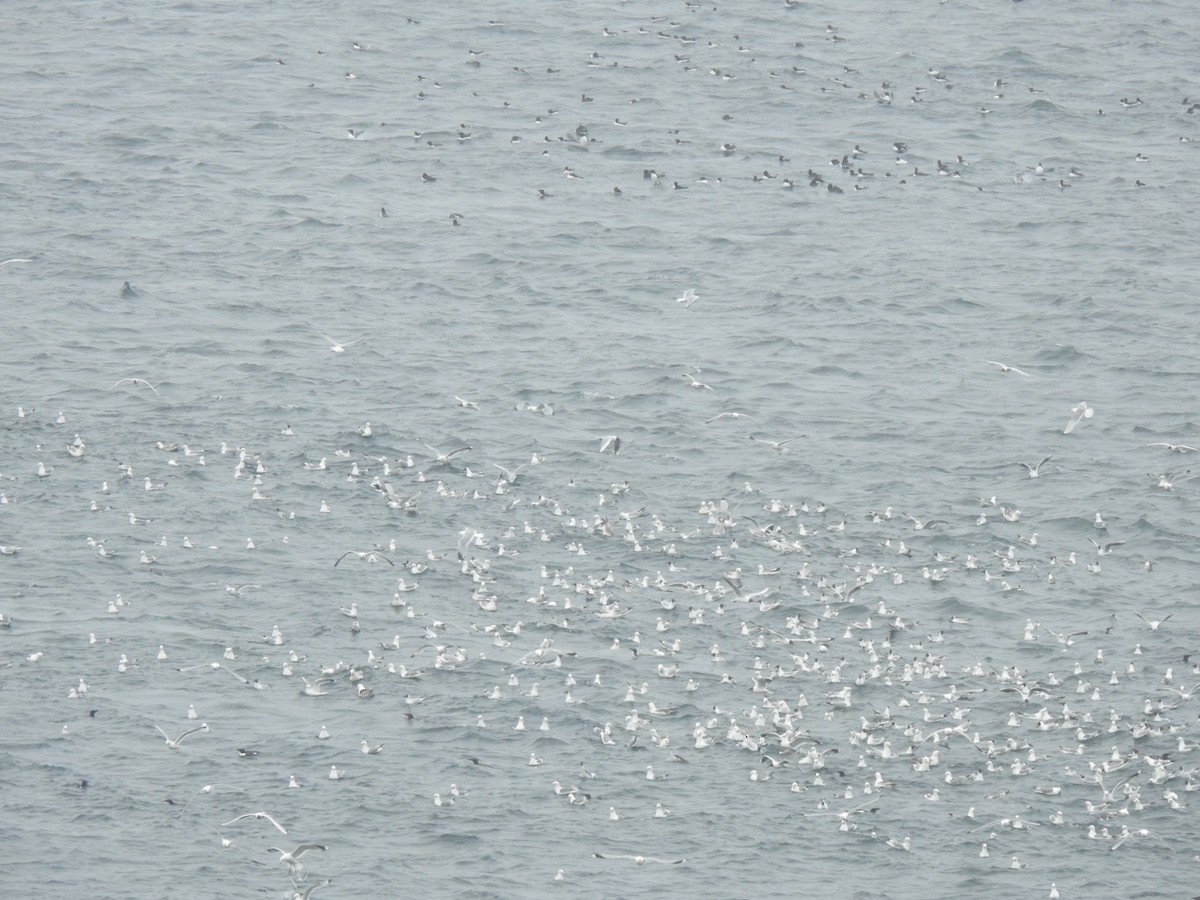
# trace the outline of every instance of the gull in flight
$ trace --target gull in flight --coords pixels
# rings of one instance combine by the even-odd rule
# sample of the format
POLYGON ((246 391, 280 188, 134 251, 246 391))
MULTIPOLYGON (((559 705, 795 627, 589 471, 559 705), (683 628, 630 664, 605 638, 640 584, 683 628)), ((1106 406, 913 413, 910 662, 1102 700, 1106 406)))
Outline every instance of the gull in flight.
POLYGON ((619 452, 622 442, 620 437, 615 435, 609 435, 602 438, 599 452, 603 453, 610 449, 615 456, 619 452))
POLYGON ((1089 542, 1096 548, 1098 556, 1106 556, 1111 554, 1115 548, 1127 542, 1123 540, 1107 542, 1103 544, 1098 543, 1093 539, 1089 538, 1089 542))
POLYGON ((720 413, 706 420, 704 424, 710 424, 718 420, 725 418, 739 419, 744 418, 752 421, 756 421, 752 415, 738 411, 729 411, 720 413))
POLYGON ((1135 613, 1142 621, 1146 623, 1150 630, 1155 631, 1159 630, 1160 626, 1172 617, 1174 613, 1172 612, 1160 620, 1151 620, 1139 613, 1135 613))
POLYGON ((947 525, 950 523, 946 520, 934 519, 922 520, 910 514, 904 513, 905 517, 912 521, 914 530, 922 530, 935 527, 939 525, 947 525))
POLYGON ((385 481, 381 483, 380 488, 387 497, 386 503, 390 508, 401 509, 412 512, 416 510, 416 504, 419 494, 413 494, 406 497, 397 494, 390 483, 385 481))
POLYGON ((184 739, 191 734, 197 732, 209 733, 210 729, 207 723, 202 723, 199 727, 191 729, 182 733, 179 737, 173 740, 163 729, 156 724, 155 727, 163 736, 167 747, 172 750, 179 750, 184 739))
POLYGON ((1182 453, 1187 452, 1199 452, 1198 448, 1187 445, 1178 444, 1174 444, 1166 442, 1153 442, 1146 446, 1163 447, 1170 451, 1182 453))
POLYGON ((523 464, 512 470, 498 464, 492 462, 492 466, 500 470, 502 474, 500 480, 505 482, 510 485, 515 484, 517 478, 522 471, 530 465, 529 463, 523 464))
POLYGON ((303 867, 298 858, 309 850, 327 850, 326 845, 311 843, 299 844, 295 849, 290 852, 285 851, 278 847, 267 848, 269 852, 275 852, 280 853, 280 862, 287 863, 290 874, 294 875, 300 871, 303 867))
POLYGON ((223 823, 221 827, 226 827, 246 818, 265 819, 271 823, 275 828, 283 834, 287 835, 286 829, 281 825, 271 816, 263 811, 259 812, 244 814, 228 822, 223 823))
MULTIPOLYGON (((1047 628, 1046 630, 1061 644, 1065 646, 1071 646, 1075 643, 1073 640, 1074 636, 1087 635, 1088 631, 1080 631, 1068 633, 1059 633, 1047 628)), ((1001 689, 1005 691, 1010 689, 1001 689)))
POLYGON ((325 887, 333 883, 331 879, 326 880, 312 884, 305 889, 302 893, 297 890, 292 895, 292 900, 309 900, 310 896, 318 889, 325 887))
POLYGON ((435 464, 443 464, 448 463, 450 459, 459 454, 467 452, 474 448, 469 445, 459 447, 448 452, 444 453, 422 440, 418 441, 435 454, 435 464))
POLYGON ((996 361, 988 360, 987 362, 998 367, 1002 373, 1007 373, 1011 372, 1026 377, 1030 377, 1029 374, 1015 367, 996 361))
POLYGON ((326 696, 329 692, 323 688, 332 683, 332 679, 319 679, 315 682, 311 682, 302 676, 305 686, 302 690, 301 693, 307 696, 326 696))
POLYGON ((780 453, 786 453, 788 449, 787 445, 796 440, 796 438, 779 441, 773 441, 768 439, 757 437, 753 435, 748 435, 750 440, 768 445, 772 449, 780 453))
POLYGON ((1148 477, 1153 479, 1157 479, 1156 487, 1166 490, 1173 490, 1176 481, 1190 477, 1190 470, 1186 470, 1169 472, 1162 472, 1157 474, 1147 473, 1148 477))
POLYGON ((1052 454, 1042 459, 1035 466, 1024 462, 1018 463, 1027 469, 1029 478, 1034 479, 1040 477, 1040 470, 1043 465, 1052 459, 1052 454))
MULTIPOLYGON (((199 669, 211 668, 212 670, 223 669, 228 672, 240 682, 248 686, 252 686, 250 680, 219 662, 202 664, 180 668, 179 671, 184 672, 193 671, 199 669)), ((253 685, 265 690, 265 686, 261 685, 256 681, 253 685)), ((204 729, 207 730, 207 725, 204 729)))
POLYGON ((685 290, 682 296, 677 298, 676 302, 683 304, 685 310, 690 308, 698 298, 698 294, 694 290, 690 288, 685 290))
POLYGON ((478 532, 473 528, 467 527, 459 534, 461 535, 457 545, 457 553, 459 561, 464 560, 469 548, 475 545, 482 538, 482 534, 478 532))
POLYGON ((135 385, 141 385, 150 388, 157 396, 161 396, 155 387, 146 380, 134 377, 121 379, 111 386, 108 390, 112 390, 124 383, 131 383, 135 385))
POLYGON ((345 352, 346 348, 360 342, 360 339, 343 343, 338 342, 329 336, 321 332, 314 329, 318 335, 325 339, 330 345, 331 352, 337 353, 341 353, 345 352))
POLYGON ((593 857, 599 859, 626 859, 634 861, 639 865, 650 863, 672 865, 686 863, 686 858, 674 859, 665 859, 635 855, 608 855, 594 852, 593 857))
POLYGON ((1063 434, 1069 434, 1073 432, 1078 424, 1084 419, 1089 419, 1093 417, 1095 410, 1087 405, 1086 401, 1081 401, 1078 405, 1072 408, 1071 413, 1071 417, 1063 430, 1063 434))
POLYGON ((394 562, 386 556, 379 552, 374 550, 370 551, 355 551, 351 550, 343 553, 333 565, 336 568, 340 562, 348 556, 354 556, 362 560, 372 563, 382 560, 394 568, 394 562))

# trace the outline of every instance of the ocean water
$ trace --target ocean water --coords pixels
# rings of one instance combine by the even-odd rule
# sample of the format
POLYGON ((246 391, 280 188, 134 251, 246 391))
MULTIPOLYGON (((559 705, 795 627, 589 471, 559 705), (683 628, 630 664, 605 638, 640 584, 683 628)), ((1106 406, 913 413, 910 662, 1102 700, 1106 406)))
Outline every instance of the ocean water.
POLYGON ((0 420, 0 639, 5 895, 121 897, 672 896, 963 897, 1179 897, 1196 884, 1197 610, 1195 257, 1197 44, 1188 3, 951 2, 889 10, 874 4, 593 4, 5 3, 0 110, 0 420), (279 854, 315 842, 295 872, 279 854))

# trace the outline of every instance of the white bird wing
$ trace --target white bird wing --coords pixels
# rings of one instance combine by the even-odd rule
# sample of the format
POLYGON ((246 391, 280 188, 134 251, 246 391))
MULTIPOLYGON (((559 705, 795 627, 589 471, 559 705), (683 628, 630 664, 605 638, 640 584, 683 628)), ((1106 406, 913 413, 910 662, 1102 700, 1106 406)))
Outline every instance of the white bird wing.
MULTIPOLYGON (((268 821, 278 830, 283 834, 286 835, 287 833, 286 829, 281 825, 272 817, 264 812, 260 812, 252 815, 256 818, 262 818, 268 821)), ((241 816, 240 818, 245 818, 245 816, 241 816)))
POLYGON ((194 728, 184 732, 176 739, 175 743, 180 744, 188 736, 198 731, 204 730, 202 725, 201 727, 194 728))
POLYGON ((249 684, 249 680, 237 673, 233 670, 219 663, 216 666, 228 672, 239 681, 244 684, 249 684))
POLYGON ((1081 403, 1071 410, 1071 417, 1063 430, 1063 434, 1069 434, 1073 432, 1082 419, 1091 417, 1093 410, 1084 403, 1081 403))
POLYGON ((473 528, 468 527, 463 532, 457 545, 458 558, 461 559, 465 558, 467 550, 474 542, 479 533, 473 528))

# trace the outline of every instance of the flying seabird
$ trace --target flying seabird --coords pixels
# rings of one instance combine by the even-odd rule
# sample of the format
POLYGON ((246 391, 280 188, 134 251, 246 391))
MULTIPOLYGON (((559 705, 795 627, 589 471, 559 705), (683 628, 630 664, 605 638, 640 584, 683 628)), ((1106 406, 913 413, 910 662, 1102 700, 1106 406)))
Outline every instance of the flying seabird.
POLYGON ((271 816, 265 812, 261 811, 255 813, 243 814, 228 822, 223 823, 221 827, 226 827, 246 818, 252 818, 260 820, 264 819, 268 821, 279 831, 283 834, 287 835, 286 829, 281 825, 271 816))
POLYGON ((678 298, 676 302, 683 304, 685 310, 690 308, 698 298, 698 294, 694 290, 690 288, 685 290, 682 296, 678 298))
POLYGON ((434 453, 434 458, 435 464, 446 464, 455 456, 473 449, 470 445, 461 446, 445 453, 430 445, 421 439, 419 442, 434 453))
POLYGON ((161 727, 155 724, 155 728, 163 735, 167 748, 174 750, 179 750, 184 739, 191 734, 197 732, 209 733, 210 729, 207 723, 202 723, 199 727, 191 729, 182 733, 179 737, 173 740, 170 737, 161 727))
POLYGON ((141 385, 150 388, 157 396, 161 396, 155 387, 149 382, 143 379, 133 377, 128 378, 124 378, 113 384, 108 390, 112 391, 116 387, 124 383, 131 383, 135 385, 141 385))
POLYGON ((311 843, 299 844, 295 849, 289 852, 276 847, 267 848, 269 852, 275 852, 280 853, 280 862, 284 862, 288 865, 289 871, 293 875, 297 873, 303 868, 298 858, 306 852, 310 850, 320 850, 324 851, 327 849, 326 845, 311 843))
POLYGON ((1029 478, 1033 479, 1040 477, 1040 470, 1042 466, 1053 458, 1051 455, 1041 459, 1035 466, 1024 462, 1018 463, 1027 469, 1029 478))
POLYGON ((593 857, 599 859, 626 859, 634 861, 639 865, 648 863, 674 865, 686 862, 686 858, 674 859, 665 859, 635 855, 608 855, 594 852, 593 857))
POLYGON ((706 420, 704 424, 710 424, 718 420, 725 418, 741 419, 742 417, 751 421, 756 421, 752 415, 737 411, 729 411, 720 413, 706 420))
POLYGON ((1087 405, 1086 401, 1082 401, 1071 409, 1071 417, 1063 430, 1064 435, 1072 433, 1080 422, 1084 419, 1089 419, 1093 417, 1095 410, 1087 405))
POLYGON ((997 361, 989 360, 987 362, 998 367, 1002 373, 1006 373, 1011 372, 1026 377, 1030 377, 1029 374, 1015 367, 997 361))
POLYGON ((336 568, 340 562, 348 556, 354 556, 362 560, 372 563, 382 560, 394 568, 394 562, 386 556, 376 550, 366 551, 355 551, 351 550, 344 552, 332 566, 336 568))
POLYGON ((329 343, 331 352, 337 353, 341 353, 345 352, 346 348, 358 343, 363 339, 358 339, 342 343, 321 332, 314 329, 315 332, 329 343))
POLYGON ((1160 626, 1170 619, 1173 616, 1174 612, 1167 614, 1162 620, 1152 620, 1147 618, 1140 613, 1135 613, 1136 616, 1146 623, 1149 628, 1153 631, 1159 630, 1160 626))

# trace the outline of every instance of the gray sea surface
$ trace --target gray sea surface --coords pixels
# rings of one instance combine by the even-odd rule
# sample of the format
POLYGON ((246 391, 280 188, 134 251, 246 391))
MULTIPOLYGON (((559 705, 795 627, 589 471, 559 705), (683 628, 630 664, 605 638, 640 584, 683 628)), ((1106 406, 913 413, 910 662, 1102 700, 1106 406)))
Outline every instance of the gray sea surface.
POLYGON ((1196 220, 1200 113, 1194 4, 1183 2, 664 3, 10 2, 0 7, 0 732, 5 897, 545 897, 1114 898, 1192 896, 1198 883, 1198 635, 1196 220), (282 852, 320 844, 288 866, 282 852))

